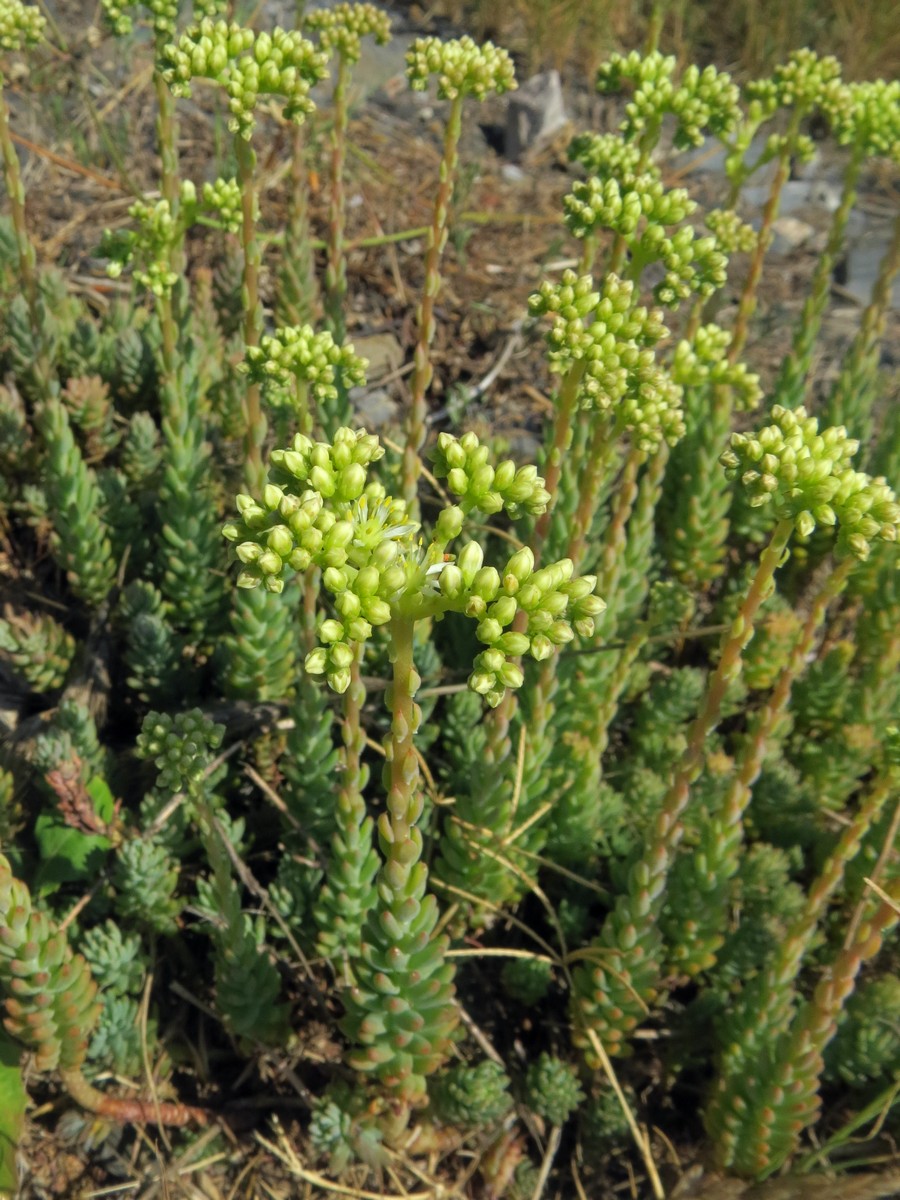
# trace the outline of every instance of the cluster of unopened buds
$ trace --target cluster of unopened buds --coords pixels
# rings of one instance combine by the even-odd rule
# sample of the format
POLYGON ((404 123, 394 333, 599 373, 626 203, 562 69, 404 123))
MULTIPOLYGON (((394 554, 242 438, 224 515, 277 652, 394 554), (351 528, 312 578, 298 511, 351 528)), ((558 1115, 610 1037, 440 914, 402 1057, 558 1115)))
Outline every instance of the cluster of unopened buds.
POLYGON ((705 223, 715 237, 719 248, 726 254, 742 253, 751 254, 757 245, 757 234, 751 225, 742 221, 734 209, 712 209, 704 217, 705 223))
POLYGON ((488 42, 480 45, 467 36, 445 43, 436 37, 416 38, 406 55, 407 75, 411 88, 424 91, 432 74, 438 77, 437 90, 439 99, 451 100, 467 95, 483 101, 490 93, 501 94, 516 87, 513 62, 507 51, 488 42))
POLYGON ((630 85, 634 90, 626 108, 626 119, 621 131, 628 140, 638 139, 647 128, 659 122, 667 112, 676 115, 675 143, 679 148, 702 145, 705 128, 716 134, 727 134, 737 125, 740 115, 739 90, 728 75, 709 66, 701 70, 694 66, 688 67, 677 84, 673 80, 677 59, 655 52, 645 55, 634 51, 625 56, 614 53, 599 71, 596 84, 598 91, 605 94, 617 92, 630 85))
MULTIPOLYGON (((319 644, 306 658, 306 670, 326 674, 331 687, 340 693, 348 687, 356 647, 396 616, 437 618, 453 610, 478 621, 476 635, 486 647, 475 662, 469 685, 493 704, 498 704, 506 687, 520 687, 523 672, 514 660, 526 653, 540 660, 579 633, 587 635, 605 603, 594 595, 594 576, 574 577, 573 564, 565 559, 537 570, 530 550, 517 551, 501 571, 485 563, 480 545, 469 541, 456 556, 447 550, 462 532, 466 514, 461 506, 451 505, 441 510, 427 545, 419 538, 419 524, 409 520, 403 503, 388 497, 380 484, 367 481, 367 470, 384 452, 375 436, 342 427, 331 444, 296 435, 291 448, 272 452, 269 481, 259 502, 244 494, 236 500, 241 519, 223 528, 243 566, 238 585, 282 591, 286 572, 320 568, 324 590, 332 596, 334 614, 319 622, 319 644)), ((489 511, 509 510, 539 513, 547 506, 545 483, 532 469, 501 463, 495 469, 481 452, 477 438, 445 439, 439 451, 449 472, 456 472, 468 512, 484 503, 489 511)))
POLYGON ((251 137, 255 122, 255 111, 260 95, 270 95, 283 99, 285 117, 300 123, 315 107, 308 94, 312 87, 323 79, 327 71, 327 55, 296 31, 277 27, 270 33, 258 33, 234 23, 205 18, 185 32, 178 41, 164 47, 161 64, 163 76, 176 96, 190 96, 192 81, 197 78, 212 79, 226 90, 231 117, 228 126, 247 140, 251 137))
POLYGON ((383 10, 370 3, 337 3, 333 7, 316 9, 305 15, 304 22, 305 29, 318 32, 322 47, 330 53, 336 53, 349 63, 357 63, 361 54, 361 41, 364 36, 373 36, 378 44, 384 44, 389 41, 391 33, 391 17, 383 10))
POLYGON ((575 136, 568 145, 567 154, 570 161, 580 163, 589 175, 603 181, 613 178, 618 181, 621 188, 628 190, 633 188, 639 174, 655 174, 655 169, 651 164, 641 168, 641 151, 633 143, 626 141, 617 133, 605 133, 585 132, 575 136))
POLYGON ((841 70, 839 62, 832 56, 820 56, 808 48, 802 48, 792 53, 786 62, 777 66, 770 78, 756 81, 747 85, 746 92, 749 97, 780 108, 798 108, 803 111, 809 111, 820 105, 827 106, 829 96, 840 83, 841 70))
POLYGON ((697 208, 684 189, 666 189, 654 173, 644 173, 633 177, 633 185, 625 190, 616 178, 593 177, 574 183, 571 192, 564 198, 565 222, 572 235, 580 239, 590 237, 602 229, 610 230, 625 239, 633 262, 641 268, 658 261, 665 267, 665 279, 653 289, 658 302, 671 307, 692 294, 705 297, 724 284, 728 260, 714 236, 699 237, 691 224, 669 232, 667 227, 679 224, 697 208))
POLYGON ((196 212, 197 199, 195 186, 189 181, 184 181, 181 186, 179 213, 176 217, 168 200, 161 198, 153 203, 139 200, 132 204, 128 211, 136 226, 135 230, 118 230, 104 235, 102 248, 108 257, 107 274, 112 278, 118 278, 126 265, 133 264, 135 281, 158 297, 169 296, 179 277, 170 267, 170 250, 196 212))
MULTIPOLYGON (((145 6, 151 17, 155 34, 161 38, 174 36, 178 11, 178 0, 146 0, 145 6)), ((116 35, 125 36, 132 32, 133 24, 132 10, 138 7, 138 0, 102 0, 103 9, 116 35)))
POLYGON ((227 179, 219 178, 213 181, 208 181, 203 184, 202 197, 204 206, 217 215, 227 232, 236 233, 240 232, 242 221, 242 199, 239 184, 234 178, 227 179))
MULTIPOLYGON (((192 181, 184 180, 181 184, 176 215, 167 199, 161 198, 151 203, 143 200, 136 201, 129 207, 129 214, 137 228, 105 233, 102 246, 104 253, 108 256, 107 275, 117 279, 127 265, 133 264, 135 281, 158 297, 169 296, 179 277, 170 267, 171 251, 197 217, 202 204, 192 181)), ((238 232, 241 221, 241 195, 235 180, 218 179, 203 185, 202 206, 217 216, 230 232, 238 232)))
POLYGON ((660 310, 634 305, 635 285, 610 273, 605 277, 602 292, 595 291, 592 278, 566 270, 558 284, 546 282, 530 297, 529 306, 532 316, 549 315, 552 324, 547 336, 550 370, 563 375, 579 362, 585 365, 578 389, 578 405, 609 412, 620 433, 629 432, 642 452, 652 453, 664 439, 671 444, 683 436, 682 389, 656 359, 654 346, 668 334, 660 310))
POLYGON ((15 52, 27 47, 39 44, 42 39, 46 21, 39 9, 35 6, 22 4, 20 0, 0 0, 0 50, 15 52))
POLYGON ((823 104, 832 132, 841 145, 851 145, 856 152, 862 152, 867 155, 889 157, 896 163, 900 162, 900 80, 879 80, 853 83, 830 89, 823 104))
POLYGON ((460 501, 460 506, 465 513, 476 508, 489 515, 505 509, 514 519, 521 511, 536 516, 544 511, 550 498, 534 466, 517 467, 513 460, 505 460, 494 467, 489 461, 489 448, 481 443, 475 434, 470 432, 458 438, 448 433, 440 433, 434 456, 434 473, 437 478, 446 478, 448 487, 460 501))
POLYGON ((483 553, 477 543, 466 544, 455 565, 447 565, 440 577, 440 593, 452 601, 464 601, 466 614, 479 620, 475 636, 488 647, 476 657, 468 685, 495 707, 502 698, 505 688, 519 688, 525 676, 515 659, 527 654, 539 662, 573 639, 576 633, 586 638, 593 635, 595 618, 605 610, 605 602, 594 594, 596 576, 575 577, 572 560, 563 559, 536 570, 533 553, 526 547, 512 555, 502 572, 483 564, 483 553), (521 612, 527 618, 522 629, 510 628, 521 612))
POLYGON ((365 380, 366 361, 355 354, 352 344, 338 345, 329 331, 316 332, 311 325, 282 327, 270 335, 264 335, 258 347, 248 347, 244 368, 253 382, 274 383, 284 389, 293 379, 308 386, 311 398, 320 402, 336 399, 339 386, 346 389, 363 384, 365 380))
POLYGON ((736 409, 750 411, 757 407, 762 397, 762 389, 757 375, 749 371, 744 362, 730 363, 727 356, 732 334, 714 324, 699 327, 692 340, 682 340, 676 348, 672 368, 673 378, 684 388, 711 385, 727 385, 731 390, 736 409))
POLYGON ((817 420, 801 408, 792 411, 776 405, 772 411, 773 423, 755 434, 733 433, 730 448, 720 457, 729 478, 739 479, 748 493, 750 506, 772 505, 778 519, 792 521, 800 536, 809 536, 818 525, 839 526, 837 551, 865 560, 873 540, 896 541, 900 510, 894 494, 883 478, 874 478, 852 469, 850 462, 860 443, 849 436, 843 426, 829 427, 819 432, 817 420))

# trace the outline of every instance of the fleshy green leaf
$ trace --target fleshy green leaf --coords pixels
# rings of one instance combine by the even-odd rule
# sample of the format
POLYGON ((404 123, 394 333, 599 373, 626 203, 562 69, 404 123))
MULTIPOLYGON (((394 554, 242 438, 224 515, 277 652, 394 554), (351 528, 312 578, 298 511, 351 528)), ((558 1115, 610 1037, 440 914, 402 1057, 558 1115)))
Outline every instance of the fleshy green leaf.
POLYGON ((0 1029, 0 1200, 11 1199, 18 1191, 18 1176, 16 1166, 16 1152, 24 1127, 27 1096, 23 1083, 19 1063, 21 1049, 0 1029))

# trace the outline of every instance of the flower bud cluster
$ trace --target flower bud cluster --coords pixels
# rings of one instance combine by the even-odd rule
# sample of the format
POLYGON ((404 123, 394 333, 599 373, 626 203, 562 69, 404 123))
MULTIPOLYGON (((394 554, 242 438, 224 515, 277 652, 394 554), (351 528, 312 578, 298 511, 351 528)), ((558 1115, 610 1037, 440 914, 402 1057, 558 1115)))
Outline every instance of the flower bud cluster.
MULTIPOLYGON (((145 6, 151 15, 154 31, 158 39, 170 38, 175 35, 178 7, 177 0, 145 0, 145 6)), ((119 36, 128 35, 132 30, 132 14, 127 10, 136 8, 139 0, 101 0, 102 6, 115 34, 119 36)))
POLYGON ((672 444, 684 434, 681 388, 656 361, 654 347, 668 333, 659 311, 634 305, 634 285, 611 274, 605 278, 602 293, 594 292, 591 276, 577 277, 573 271, 565 271, 559 284, 544 283, 529 301, 532 315, 551 315, 552 323, 548 336, 550 370, 563 375, 578 361, 586 363, 577 398, 581 407, 607 410, 614 416, 620 432, 629 432, 637 445, 644 453, 652 453, 663 439, 672 444))
POLYGON ((218 216, 227 232, 232 233, 240 232, 242 224, 242 202, 240 188, 236 178, 225 179, 221 177, 212 182, 204 182, 202 190, 202 199, 204 206, 218 216))
POLYGON ((479 621, 475 635, 487 648, 476 657, 468 686, 485 697, 490 706, 498 705, 507 687, 518 688, 524 679, 521 667, 513 660, 527 654, 539 662, 573 639, 576 632, 587 638, 593 635, 595 618, 605 610, 606 603, 594 594, 596 576, 574 577, 573 561, 566 558, 535 571, 534 555, 527 547, 513 554, 502 571, 483 566, 483 551, 474 541, 463 548, 455 564, 448 564, 440 574, 440 593, 452 601, 463 602, 463 612, 479 621), (522 630, 511 628, 520 612, 528 617, 522 630))
POLYGON ((808 48, 802 48, 792 53, 786 63, 778 65, 770 79, 755 81, 746 86, 746 95, 753 100, 758 100, 771 109, 772 106, 798 108, 805 113, 827 102, 829 94, 840 79, 840 63, 832 56, 820 56, 808 48))
POLYGON ((753 252, 757 243, 757 234, 751 225, 742 221, 734 209, 714 209, 705 214, 704 222, 715 237, 719 249, 726 254, 743 253, 748 254, 753 252))
POLYGON ((165 46, 162 57, 162 73, 176 96, 190 96, 193 78, 211 78, 226 90, 230 113, 229 128, 249 140, 255 124, 254 112, 260 95, 271 95, 284 98, 284 117, 299 123, 315 108, 308 92, 327 74, 327 56, 298 32, 277 27, 270 33, 257 33, 236 24, 205 18, 185 32, 178 42, 165 46))
POLYGON ((127 264, 134 263, 134 279, 158 297, 169 296, 179 277, 170 268, 170 249, 195 217, 197 206, 196 190, 192 182, 184 181, 181 186, 179 214, 176 218, 168 201, 164 197, 152 204, 137 200, 129 209, 129 215, 137 224, 137 230, 108 232, 104 236, 102 250, 110 258, 106 273, 113 278, 118 278, 127 264))
POLYGON ((751 411, 758 406, 762 398, 762 389, 757 375, 750 372, 743 362, 732 364, 728 362, 727 354, 731 339, 731 334, 713 323, 699 328, 692 340, 682 340, 676 349, 672 366, 672 377, 684 388, 695 388, 706 384, 725 385, 732 389, 735 406, 739 411, 751 411))
POLYGON ((264 335, 258 347, 248 347, 244 368, 252 381, 260 383, 273 382, 284 387, 293 379, 307 385, 312 398, 319 403, 337 399, 339 385, 345 389, 365 383, 367 362, 355 354, 352 344, 338 345, 329 331, 316 332, 309 324, 301 327, 288 326, 277 329, 273 335, 264 335))
POLYGON ((639 174, 647 173, 656 178, 654 167, 649 166, 640 171, 641 153, 638 147, 626 141, 617 133, 603 133, 586 132, 575 136, 569 144, 567 154, 570 161, 580 163, 589 175, 604 181, 614 177, 625 190, 633 189, 639 174))
POLYGON ((741 117, 739 90, 727 73, 719 72, 710 64, 701 71, 696 65, 689 65, 672 97, 670 109, 676 116, 678 123, 675 135, 675 144, 678 148, 699 147, 703 142, 706 128, 717 137, 733 132, 741 117))
POLYGON ((391 35, 391 21, 388 14, 371 3, 338 3, 332 8, 314 10, 306 15, 304 21, 305 28, 319 33, 321 45, 329 54, 336 53, 348 63, 358 63, 361 53, 361 41, 364 36, 373 36, 378 44, 387 44, 391 35))
POLYGON ((42 41, 46 21, 39 9, 35 6, 22 4, 20 0, 0 0, 0 51, 18 51, 38 44, 42 41))
POLYGON ((685 189, 666 189, 657 175, 648 172, 634 177, 632 186, 624 185, 617 177, 602 179, 595 177, 575 182, 571 193, 564 198, 565 222, 573 236, 582 238, 604 227, 627 238, 633 237, 643 218, 649 224, 660 226, 679 224, 698 207, 685 189))
POLYGON ((869 156, 881 156, 890 158, 896 163, 900 162, 900 80, 876 80, 870 82, 854 83, 829 90, 823 106, 835 137, 841 145, 849 145, 869 156))
MULTIPOLYGON (((417 541, 418 524, 408 520, 404 503, 387 497, 381 484, 366 484, 366 468, 384 453, 376 438, 359 430, 339 429, 332 445, 297 435, 290 450, 273 451, 269 480, 260 503, 245 494, 236 498, 241 520, 225 525, 223 536, 236 543, 236 555, 244 566, 237 585, 281 591, 285 570, 304 570, 315 564, 322 572, 322 588, 333 597, 334 615, 319 623, 319 646, 306 657, 306 671, 326 674, 331 688, 342 693, 349 685, 355 647, 402 609, 406 617, 437 616, 453 609, 479 621, 477 635, 487 648, 477 660, 471 683, 495 705, 506 687, 521 685, 521 670, 512 660, 527 652, 540 659, 573 637, 572 628, 588 637, 593 630, 593 618, 606 607, 593 593, 595 578, 576 579, 568 559, 535 572, 533 555, 526 549, 513 556, 502 573, 484 565, 483 552, 475 542, 464 546, 455 562, 446 547, 463 531, 464 511, 455 505, 441 511, 427 549, 417 541), (510 629, 519 611, 528 617, 523 634, 510 629)), ((536 486, 530 474, 523 478, 533 492, 536 486)), ((477 442, 467 447, 479 459, 477 442)), ((458 451, 444 442, 452 458, 458 451)))
POLYGON ((639 252, 646 253, 647 246, 666 269, 665 279, 654 288, 653 295, 658 302, 671 308, 693 295, 706 299, 726 283, 728 260, 714 236, 698 237, 693 226, 684 226, 667 239, 658 226, 650 226, 642 239, 639 252))
POLYGON ((137 738, 136 751, 139 757, 153 760, 159 771, 158 788, 174 793, 185 790, 192 784, 201 780, 210 762, 212 753, 221 745, 226 726, 212 722, 198 709, 174 715, 150 711, 144 719, 141 731, 137 738))
MULTIPOLYGON (((311 565, 341 567, 346 560, 350 543, 360 532, 360 521, 356 525, 350 520, 352 503, 374 495, 367 487, 367 468, 384 453, 376 438, 362 430, 338 429, 333 444, 313 441, 301 433, 296 435, 290 448, 273 450, 268 482, 260 503, 244 493, 236 497, 240 521, 225 525, 223 535, 236 543, 236 555, 245 566, 237 581, 240 587, 253 588, 263 583, 269 591, 283 591, 285 571, 306 571, 311 565)), ((388 538, 395 535, 385 527, 387 514, 378 529, 368 531, 388 538)))
POLYGON ((438 75, 438 97, 443 100, 451 100, 463 95, 470 95, 480 101, 492 93, 502 94, 516 87, 513 63, 507 51, 488 42, 480 46, 471 37, 465 36, 459 39, 445 42, 436 37, 422 37, 415 40, 406 55, 407 75, 412 90, 425 90, 431 75, 438 75))
POLYGON ((729 76, 709 66, 702 70, 694 66, 688 67, 677 86, 672 79, 677 60, 672 56, 666 57, 655 51, 645 56, 634 50, 626 56, 614 53, 598 72, 596 89, 605 95, 618 92, 628 85, 633 89, 621 131, 627 140, 638 140, 647 129, 656 127, 667 112, 676 116, 675 145, 680 148, 702 145, 705 128, 718 135, 730 133, 740 120, 740 92, 729 76))
POLYGON ((593 177, 574 184, 571 192, 564 198, 565 222, 573 236, 584 239, 603 227, 624 238, 632 256, 643 267, 659 260, 665 269, 665 279, 653 289, 656 300, 670 308, 693 293, 704 298, 725 283, 727 260, 715 237, 698 238, 693 226, 686 225, 672 233, 667 233, 665 227, 679 224, 697 208, 684 189, 666 189, 658 176, 648 172, 633 178, 631 187, 624 187, 618 179, 593 177))
POLYGON ((459 439, 444 431, 439 436, 433 458, 435 476, 446 479, 449 488, 460 500, 460 506, 465 514, 476 508, 488 515, 504 510, 514 519, 524 512, 536 517, 545 511, 550 497, 535 466, 528 465, 517 469, 514 461, 507 459, 494 466, 489 462, 490 448, 481 444, 476 434, 468 432, 459 439))
POLYGON ((844 426, 829 427, 819 433, 817 420, 800 408, 792 411, 776 405, 772 411, 773 423, 755 434, 732 434, 730 449, 720 457, 728 478, 738 478, 749 493, 749 504, 754 507, 772 504, 777 518, 792 520, 801 536, 810 536, 817 524, 840 527, 838 551, 865 559, 872 539, 895 541, 900 513, 894 494, 883 478, 874 479, 851 468, 850 461, 860 444, 848 436, 844 426))

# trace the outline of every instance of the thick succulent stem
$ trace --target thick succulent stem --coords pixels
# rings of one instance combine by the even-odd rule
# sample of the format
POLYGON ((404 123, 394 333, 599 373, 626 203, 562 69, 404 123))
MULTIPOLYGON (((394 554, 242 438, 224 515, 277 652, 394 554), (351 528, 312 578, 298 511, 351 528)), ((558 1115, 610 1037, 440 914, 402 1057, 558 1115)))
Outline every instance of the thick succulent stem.
POLYGON ((461 134, 461 121, 464 95, 461 91, 451 102, 445 131, 440 176, 427 242, 424 290, 418 316, 418 338, 415 350, 407 437, 403 462, 403 498, 413 518, 418 512, 417 488, 420 471, 420 452, 425 441, 426 395, 433 376, 430 349, 436 331, 434 305, 441 286, 440 263, 447 236, 447 224, 458 163, 458 145, 461 134))
POLYGON ((665 837, 674 836, 679 819, 688 801, 690 788, 701 767, 707 738, 717 726, 722 704, 728 687, 739 671, 743 650, 753 636, 753 624, 760 605, 771 593, 775 571, 780 564, 793 530, 792 521, 782 519, 777 525, 761 558, 749 589, 740 607, 738 614, 725 638, 718 664, 709 681, 702 707, 689 732, 687 745, 665 799, 656 832, 665 837))
POLYGON ((453 997, 453 964, 445 960, 447 939, 433 936, 439 913, 434 897, 426 893, 428 870, 422 860, 423 840, 418 824, 424 807, 414 740, 421 713, 414 699, 420 683, 413 659, 415 618, 396 614, 390 622, 393 673, 387 701, 392 715, 385 776, 388 791, 386 809, 378 821, 379 841, 384 861, 376 881, 377 901, 368 913, 363 929, 355 986, 348 991, 345 1029, 359 1048, 350 1055, 350 1064, 359 1070, 374 1072, 405 1110, 426 1103, 425 1078, 444 1063, 459 1016, 453 997))
MULTIPOLYGON (((626 531, 638 493, 638 474, 646 456, 641 450, 632 449, 626 459, 616 490, 609 522, 605 531, 597 572, 598 578, 598 594, 604 597, 617 589, 618 581, 624 567, 624 553, 626 541, 626 531)), ((578 541, 574 535, 568 553, 578 568, 584 554, 586 538, 582 535, 578 541)))
MULTIPOLYGON (((237 175, 241 193, 242 217, 241 239, 244 257, 243 272, 244 342, 247 349, 259 345, 262 327, 262 316, 258 289, 261 258, 256 229, 257 201, 255 175, 256 156, 249 141, 237 133, 234 140, 237 165, 237 175)), ((262 447, 266 432, 266 421, 261 406, 259 385, 249 382, 245 385, 242 405, 245 429, 245 479, 249 490, 256 492, 261 490, 265 482, 265 470, 262 459, 262 447)))
POLYGON ((900 912, 900 881, 894 879, 885 887, 885 898, 868 905, 866 917, 856 925, 807 1003, 776 1043, 754 1041, 750 1058, 743 1056, 739 1068, 721 1077, 706 1119, 718 1164, 744 1176, 763 1178, 779 1168, 796 1149, 803 1130, 816 1119, 820 1106, 819 1090, 823 1067, 823 1054, 837 1027, 837 1019, 853 990, 861 967, 879 952, 884 937, 896 923, 900 912))
POLYGON ((373 880, 379 863, 372 844, 373 822, 367 815, 363 791, 368 772, 361 762, 366 737, 362 722, 362 712, 366 694, 361 675, 361 650, 357 650, 351 668, 351 681, 345 693, 342 728, 341 781, 335 812, 336 832, 332 841, 331 863, 315 909, 315 916, 319 928, 318 947, 324 957, 343 962, 348 976, 352 974, 353 964, 359 953, 363 920, 376 898, 373 880))
POLYGON ((594 415, 593 430, 583 462, 578 489, 578 501, 571 521, 567 554, 578 567, 584 556, 596 511, 604 477, 613 457, 615 446, 615 438, 610 421, 603 412, 594 415))
MULTIPOLYGON (((303 127, 295 124, 291 131, 291 166, 287 221, 285 229, 284 249, 276 307, 277 323, 281 326, 300 326, 313 323, 317 297, 314 259, 309 221, 309 179, 305 161, 306 145, 303 127)), ((330 437, 335 430, 327 430, 330 437)))

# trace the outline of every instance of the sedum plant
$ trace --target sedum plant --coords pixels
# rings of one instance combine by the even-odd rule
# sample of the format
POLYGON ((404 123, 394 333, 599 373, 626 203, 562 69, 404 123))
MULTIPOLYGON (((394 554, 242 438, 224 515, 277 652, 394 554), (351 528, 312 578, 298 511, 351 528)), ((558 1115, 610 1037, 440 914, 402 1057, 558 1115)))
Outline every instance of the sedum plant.
MULTIPOLYGON (((522 463, 448 410, 429 411, 466 103, 515 87, 511 56, 492 44, 415 37, 406 58, 410 87, 436 86, 440 162, 405 344, 410 379, 405 438, 363 429, 351 406, 367 367, 345 335, 360 253, 349 254, 345 177, 357 150, 349 120, 353 70, 390 22, 368 3, 296 12, 289 30, 227 20, 219 3, 104 4, 118 37, 149 18, 160 174, 102 245, 117 298, 103 309, 38 260, 7 99, 0 99, 0 138, 9 217, 0 221, 0 564, 12 581, 0 619, 4 733, 0 785, 0 1192, 13 1177, 30 1089, 55 1071, 73 1101, 108 1122, 201 1125, 221 1117, 237 1129, 263 1121, 240 1088, 292 1089, 312 1116, 275 1147, 289 1170, 288 1137, 307 1138, 318 1169, 296 1159, 304 1186, 366 1194, 451 1186, 462 1194, 566 1194, 570 1135, 578 1195, 631 1184, 640 1157, 655 1198, 663 1194, 644 1129, 689 1101, 703 1113, 703 1157, 761 1192, 814 1139, 821 1156, 896 1098, 895 954, 900 615, 896 565, 900 428, 881 351, 900 254, 898 221, 836 378, 821 369, 831 280, 866 171, 898 163, 897 86, 843 81, 837 62, 802 50, 750 85, 657 52, 612 54, 594 81, 612 116, 605 132, 577 131, 557 223, 567 265, 548 257, 522 297, 522 351, 548 401, 538 462, 522 463), (812 131, 846 149, 843 188, 777 373, 766 370, 768 253, 792 164, 810 157, 812 131), (204 84, 235 141, 203 179, 187 179, 178 131, 179 101, 204 84), (681 154, 721 148, 723 206, 709 211, 681 154), (317 145, 327 129, 325 241, 315 243, 317 145), (330 58, 336 81, 324 127, 312 118, 330 58), (283 168, 291 181, 284 238, 271 201, 283 168), (167 1094, 138 1082, 159 1067, 178 1069, 167 1094), (766 173, 762 209, 753 223, 746 190, 766 173)), ((0 84, 27 87, 26 59, 58 35, 33 7, 0 0, 0 84)))

